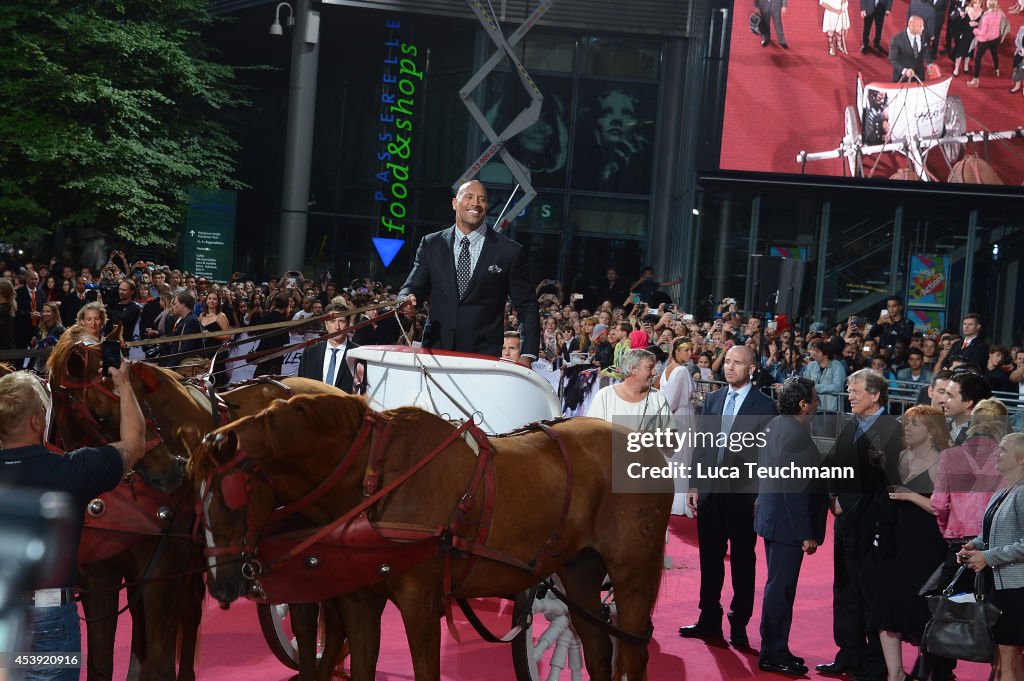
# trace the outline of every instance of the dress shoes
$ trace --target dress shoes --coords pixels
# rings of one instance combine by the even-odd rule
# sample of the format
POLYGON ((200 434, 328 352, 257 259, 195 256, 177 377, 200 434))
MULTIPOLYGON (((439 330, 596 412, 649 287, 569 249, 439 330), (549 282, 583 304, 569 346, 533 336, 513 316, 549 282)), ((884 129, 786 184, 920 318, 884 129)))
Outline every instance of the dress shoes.
POLYGON ((714 638, 723 638, 723 632, 720 626, 716 627, 712 625, 698 621, 696 624, 685 626, 679 628, 679 635, 684 638, 699 638, 703 639, 714 638))
MULTIPOLYGON (((783 49, 788 50, 789 48, 788 44, 786 43, 780 43, 780 47, 783 49)), ((996 75, 998 76, 998 71, 996 75)))
POLYGON ((767 47, 770 41, 769 40, 765 38, 766 39, 762 39, 761 43, 761 47, 767 47))
POLYGON ((807 675, 808 669, 805 665, 796 663, 795 660, 787 659, 785 660, 759 660, 758 667, 761 671, 775 673, 798 676, 807 675))
POLYGON ((818 673, 829 676, 842 676, 851 672, 850 668, 841 662, 836 661, 831 663, 818 664, 815 668, 818 673))
POLYGON ((867 45, 866 44, 861 47, 860 51, 862 54, 866 54, 871 51, 871 48, 867 45))
POLYGON ((746 631, 746 623, 735 620, 734 616, 730 613, 727 617, 730 627, 730 635, 728 641, 734 648, 741 649, 746 649, 750 647, 749 640, 746 631))

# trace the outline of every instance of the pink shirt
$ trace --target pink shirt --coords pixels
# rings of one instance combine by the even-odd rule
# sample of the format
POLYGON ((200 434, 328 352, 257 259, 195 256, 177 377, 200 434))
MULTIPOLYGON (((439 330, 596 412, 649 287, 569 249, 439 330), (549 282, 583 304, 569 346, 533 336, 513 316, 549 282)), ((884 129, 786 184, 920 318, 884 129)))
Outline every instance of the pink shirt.
POLYGON ((1000 38, 1000 29, 1002 14, 1001 10, 987 11, 981 18, 980 25, 973 30, 974 34, 979 42, 988 42, 1000 38))
POLYGON ((992 495, 1003 483, 1003 478, 996 468, 995 453, 998 443, 987 437, 982 436, 969 438, 964 444, 947 449, 941 453, 931 504, 942 535, 948 539, 979 536, 980 532, 986 507, 992 495))

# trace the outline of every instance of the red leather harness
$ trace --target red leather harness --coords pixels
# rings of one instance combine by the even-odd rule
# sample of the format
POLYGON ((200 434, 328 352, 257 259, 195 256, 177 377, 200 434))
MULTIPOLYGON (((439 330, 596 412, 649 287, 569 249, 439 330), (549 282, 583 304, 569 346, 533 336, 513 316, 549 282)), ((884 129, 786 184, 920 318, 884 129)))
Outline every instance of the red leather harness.
POLYGON ((571 502, 573 475, 568 453, 558 434, 544 422, 523 429, 541 429, 558 445, 566 470, 566 487, 559 522, 529 563, 486 546, 496 502, 492 444, 483 432, 470 420, 455 428, 446 438, 395 479, 380 488, 380 476, 393 422, 368 409, 357 435, 331 474, 301 500, 272 512, 266 532, 259 536, 253 528, 252 505, 248 503, 254 476, 273 484, 243 448, 207 475, 204 496, 198 501, 197 514, 210 530, 203 508, 219 476, 221 496, 226 507, 238 509, 248 505, 246 530, 238 545, 206 548, 206 556, 241 556, 244 576, 254 582, 250 598, 262 602, 316 602, 377 583, 443 553, 445 606, 450 618, 450 601, 458 592, 458 585, 465 582, 479 557, 515 567, 535 576, 540 575, 545 558, 555 555, 571 502), (467 431, 480 448, 476 465, 447 523, 440 527, 372 521, 372 508, 436 457, 467 431), (282 531, 280 521, 309 506, 333 488, 347 472, 368 440, 372 443, 363 479, 364 500, 325 527, 282 531), (457 558, 469 559, 459 575, 453 574, 453 561, 457 558), (479 507, 479 518, 470 522, 471 512, 479 507))

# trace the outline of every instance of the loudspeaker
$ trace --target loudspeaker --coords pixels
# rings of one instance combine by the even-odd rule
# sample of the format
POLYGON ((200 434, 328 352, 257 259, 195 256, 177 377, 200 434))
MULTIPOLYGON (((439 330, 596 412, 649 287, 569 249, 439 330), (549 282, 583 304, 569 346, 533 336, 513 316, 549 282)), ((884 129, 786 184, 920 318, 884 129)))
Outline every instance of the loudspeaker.
POLYGON ((751 313, 762 314, 766 311, 776 314, 784 314, 793 319, 799 316, 806 274, 806 261, 789 258, 751 255, 752 301, 751 313))

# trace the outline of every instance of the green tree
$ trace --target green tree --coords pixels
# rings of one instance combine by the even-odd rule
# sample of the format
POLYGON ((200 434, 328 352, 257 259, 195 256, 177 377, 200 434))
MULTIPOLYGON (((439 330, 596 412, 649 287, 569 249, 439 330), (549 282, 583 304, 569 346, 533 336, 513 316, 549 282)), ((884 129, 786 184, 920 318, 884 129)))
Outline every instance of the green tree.
POLYGON ((233 179, 235 145, 221 121, 225 110, 243 103, 234 88, 232 69, 212 61, 199 32, 213 21, 205 0, 2 0, 0 8, 0 138, 0 238, 17 243, 49 234, 58 228, 89 226, 141 245, 170 243, 185 212, 188 187, 227 188, 238 186, 233 179))

